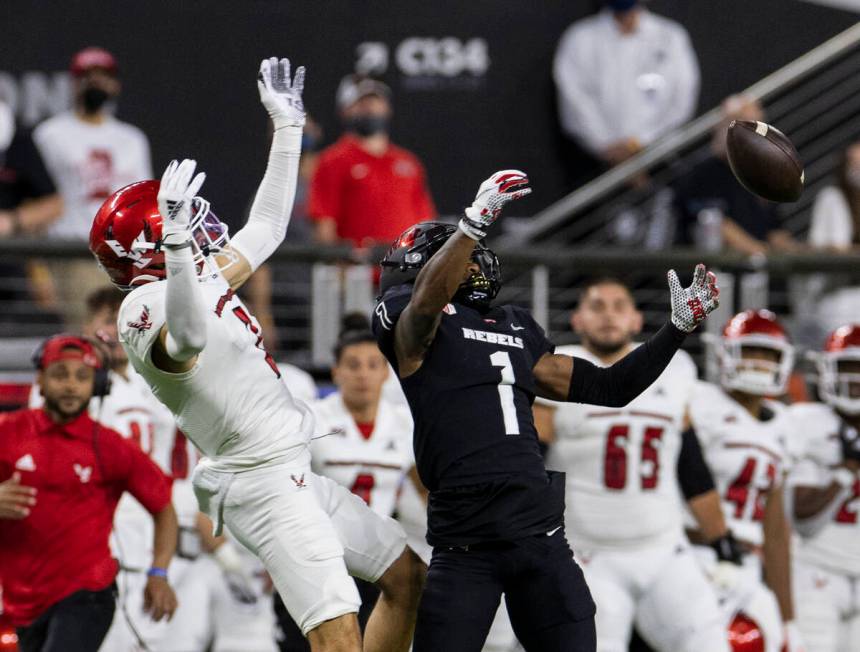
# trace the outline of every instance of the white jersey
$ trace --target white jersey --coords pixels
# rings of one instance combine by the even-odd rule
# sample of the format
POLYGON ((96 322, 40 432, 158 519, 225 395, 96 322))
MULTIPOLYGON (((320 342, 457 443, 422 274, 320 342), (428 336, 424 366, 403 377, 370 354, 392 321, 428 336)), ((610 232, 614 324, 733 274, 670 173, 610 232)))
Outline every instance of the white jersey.
POLYGON ((312 376, 297 366, 287 363, 278 363, 277 366, 281 374, 281 378, 294 398, 308 405, 317 399, 317 388, 312 376))
POLYGON ((413 422, 408 408, 380 399, 377 415, 370 437, 365 438, 344 404, 338 391, 311 405, 317 424, 317 435, 311 445, 313 471, 334 480, 362 498, 374 511, 383 516, 391 516, 394 511, 398 492, 407 473, 414 465, 412 442, 413 422))
POLYGON ((47 119, 34 130, 33 136, 48 170, 64 200, 64 211, 60 218, 49 227, 48 234, 51 238, 88 239, 93 219, 104 200, 117 190, 136 181, 153 178, 149 145, 146 137, 140 129, 110 116, 101 124, 86 123, 69 111, 47 119))
POLYGON ((152 282, 135 289, 125 299, 120 309, 118 321, 119 338, 133 366, 147 382, 155 395, 175 415, 178 426, 203 454, 212 459, 206 463, 215 470, 231 472, 273 463, 307 464, 309 460, 308 443, 313 427, 313 418, 306 406, 294 400, 280 377, 276 364, 263 347, 259 325, 220 275, 199 284, 206 308, 207 336, 206 345, 191 370, 181 373, 168 373, 156 368, 151 359, 151 347, 166 320, 166 282, 152 282))
MULTIPOLYGON (((655 383, 623 409, 617 409, 570 403, 546 403, 556 409, 554 421, 556 440, 551 447, 547 461, 548 468, 565 471, 567 475, 566 522, 567 535, 576 548, 614 548, 653 545, 656 539, 677 541, 682 532, 683 519, 676 474, 677 461, 681 446, 681 432, 692 386, 696 378, 696 367, 687 353, 679 351, 655 383)), ((606 366, 581 346, 557 347, 556 352, 583 358, 599 366, 606 366)))
MULTIPOLYGON (((832 470, 841 463, 842 457, 839 433, 844 424, 831 407, 820 403, 800 403, 787 408, 796 427, 796 439, 792 446, 795 456, 794 464, 790 476, 790 485, 828 487, 832 481, 832 470)), ((830 522, 813 537, 808 539, 798 537, 795 555, 797 561, 808 563, 839 573, 860 577, 860 486, 859 478, 846 498, 842 498, 838 507, 830 522)))
POLYGON ((781 484, 790 462, 787 446, 793 432, 790 415, 783 404, 766 399, 764 405, 774 416, 764 421, 755 418, 719 386, 703 382, 697 384, 691 404, 690 416, 701 444, 705 459, 714 477, 728 524, 736 538, 761 546, 764 540, 763 521, 768 493, 781 484))

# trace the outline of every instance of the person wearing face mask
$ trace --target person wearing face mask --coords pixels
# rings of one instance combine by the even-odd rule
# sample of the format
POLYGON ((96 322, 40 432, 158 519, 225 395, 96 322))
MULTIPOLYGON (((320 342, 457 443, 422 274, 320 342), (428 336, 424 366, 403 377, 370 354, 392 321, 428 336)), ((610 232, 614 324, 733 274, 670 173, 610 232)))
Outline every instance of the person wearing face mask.
POLYGON ((309 211, 315 223, 315 237, 318 242, 331 243, 346 239, 358 247, 390 242, 409 226, 417 222, 434 218, 436 211, 427 184, 424 166, 414 154, 392 143, 388 134, 392 113, 390 88, 380 81, 351 74, 342 80, 336 94, 337 107, 345 132, 341 138, 322 152, 310 186, 309 211))
MULTIPOLYGON (((33 137, 49 172, 64 201, 64 209, 60 217, 47 228, 49 238, 84 241, 88 238, 92 219, 103 201, 116 190, 136 180, 153 177, 148 139, 141 130, 113 117, 121 87, 116 59, 109 51, 96 47, 88 47, 73 55, 70 66, 73 88, 73 105, 71 110, 49 118, 36 127, 33 137)), ((79 328, 85 316, 82 303, 79 298, 103 285, 103 278, 90 259, 53 262, 48 265, 57 290, 59 307, 69 328, 79 328)))
POLYGON ((661 136, 692 118, 697 104, 700 74, 695 54, 686 30, 676 22, 647 11, 640 0, 605 0, 603 10, 570 26, 561 37, 555 54, 553 74, 558 93, 559 115, 562 131, 609 167, 619 164, 661 136))

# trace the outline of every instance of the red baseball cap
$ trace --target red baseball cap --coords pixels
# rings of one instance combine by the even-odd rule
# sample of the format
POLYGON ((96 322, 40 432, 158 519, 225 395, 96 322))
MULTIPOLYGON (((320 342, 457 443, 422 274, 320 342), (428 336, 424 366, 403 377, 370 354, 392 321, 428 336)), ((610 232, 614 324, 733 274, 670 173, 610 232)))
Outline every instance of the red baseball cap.
POLYGON ((37 368, 43 370, 53 363, 62 360, 80 360, 87 366, 97 369, 101 368, 101 362, 92 344, 82 337, 71 335, 57 335, 47 340, 37 355, 35 362, 37 368))
POLYGON ((79 77, 85 74, 89 70, 93 68, 101 68, 114 75, 118 74, 118 68, 116 60, 113 54, 106 50, 99 47, 91 46, 81 50, 74 55, 71 61, 70 67, 70 71, 73 76, 79 77))

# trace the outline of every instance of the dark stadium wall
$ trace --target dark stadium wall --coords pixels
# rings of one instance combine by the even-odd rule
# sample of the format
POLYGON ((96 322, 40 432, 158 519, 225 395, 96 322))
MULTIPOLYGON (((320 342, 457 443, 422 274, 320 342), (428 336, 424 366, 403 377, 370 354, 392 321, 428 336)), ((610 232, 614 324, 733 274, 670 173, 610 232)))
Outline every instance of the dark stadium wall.
MULTIPOLYGON (((68 3, 30 0, 3 0, 1 4, 0 95, 16 104, 19 116, 27 123, 60 109, 68 98, 68 81, 63 72, 73 51, 95 43, 114 51, 120 61, 124 86, 118 116, 143 128, 151 139, 156 172, 172 157, 195 157, 209 176, 205 190, 222 216, 239 223, 264 167, 267 148, 265 113, 258 103, 254 79, 260 57, 283 54, 309 67, 305 99, 309 111, 323 123, 328 143, 340 133, 332 98, 340 76, 357 68, 381 75, 394 89, 393 140, 417 152, 427 164, 432 190, 442 213, 455 213, 469 202, 479 182, 497 168, 516 166, 530 172, 535 195, 517 208, 527 216, 571 189, 561 161, 550 69, 555 45, 562 31, 574 20, 591 12, 598 2, 542 0, 520 3, 491 0, 417 2, 413 0, 325 0, 293 2, 271 0, 150 2, 76 0, 68 3)), ((710 108, 724 96, 751 83, 854 23, 856 14, 793 0, 721 0, 714 2, 652 0, 653 10, 681 21, 690 32, 700 60, 703 80, 699 110, 710 108)))

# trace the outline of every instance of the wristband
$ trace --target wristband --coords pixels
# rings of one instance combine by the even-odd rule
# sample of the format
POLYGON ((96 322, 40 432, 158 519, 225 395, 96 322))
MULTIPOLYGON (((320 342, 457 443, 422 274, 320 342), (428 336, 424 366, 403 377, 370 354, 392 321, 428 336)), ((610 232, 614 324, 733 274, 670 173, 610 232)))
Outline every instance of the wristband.
POLYGON ((166 568, 156 567, 151 567, 147 572, 147 577, 157 577, 167 579, 168 574, 166 568))
POLYGON ((474 227, 463 217, 458 224, 460 230, 468 237, 476 241, 479 241, 485 237, 486 237, 486 233, 474 227))
POLYGON ((857 478, 857 475, 845 467, 839 467, 834 470, 832 480, 839 485, 844 489, 852 488, 857 478))

